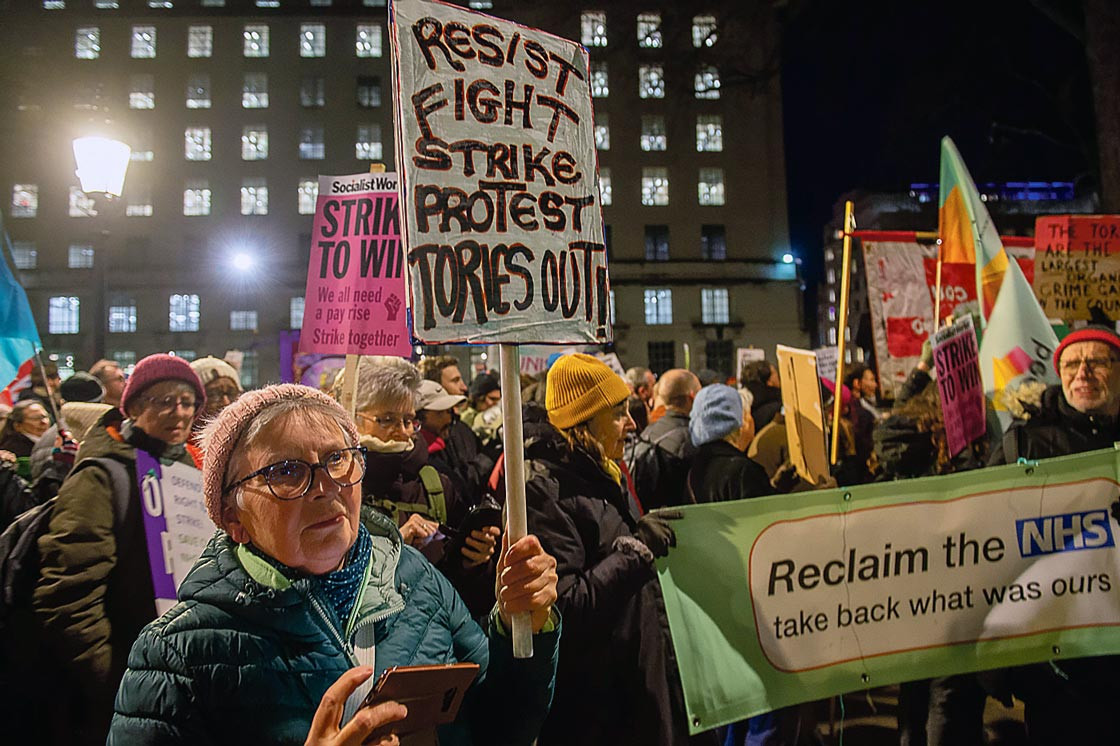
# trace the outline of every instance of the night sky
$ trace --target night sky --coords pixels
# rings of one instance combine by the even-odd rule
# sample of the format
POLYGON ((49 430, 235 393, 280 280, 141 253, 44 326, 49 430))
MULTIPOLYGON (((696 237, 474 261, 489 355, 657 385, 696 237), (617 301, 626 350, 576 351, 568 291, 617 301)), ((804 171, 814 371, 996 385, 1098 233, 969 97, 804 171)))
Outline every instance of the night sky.
MULTIPOLYGON (((819 279, 822 233, 838 198, 849 190, 906 191, 910 183, 938 181, 940 137, 953 137, 976 181, 1074 181, 1079 194, 1094 190, 1092 100, 1083 44, 1043 11, 1047 7, 1074 14, 1073 23, 1081 24, 1077 0, 942 0, 873 0, 853 2, 810 0, 790 3, 785 25, 783 87, 791 243, 804 262, 809 309, 815 308, 814 286, 819 279)), ((915 225, 913 229, 934 230, 936 225, 915 225)))

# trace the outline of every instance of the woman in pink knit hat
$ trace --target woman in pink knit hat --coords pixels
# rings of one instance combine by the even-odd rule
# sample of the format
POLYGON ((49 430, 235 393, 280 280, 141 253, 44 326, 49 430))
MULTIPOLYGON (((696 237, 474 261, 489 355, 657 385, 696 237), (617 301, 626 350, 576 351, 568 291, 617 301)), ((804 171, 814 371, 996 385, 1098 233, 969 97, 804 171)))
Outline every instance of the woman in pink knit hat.
MULTIPOLYGON (((389 667, 474 662, 481 668, 454 722, 438 729, 441 744, 532 744, 551 701, 560 618, 551 609, 557 597, 555 563, 532 535, 504 548, 498 563, 496 602, 483 631, 449 583, 416 549, 403 542, 395 521, 378 514, 359 519, 366 453, 353 422, 333 398, 307 387, 284 383, 244 394, 204 429, 204 497, 212 520, 220 528, 179 589, 180 603, 143 631, 132 650, 118 696, 108 744, 361 744, 378 727, 389 727, 405 715, 405 708, 393 702, 362 706, 379 673, 389 667), (514 662, 508 635, 512 613, 528 612, 532 620, 534 656, 514 662)), ((428 726, 406 743, 435 743, 434 725, 428 726)), ((389 745, 398 741, 391 734, 373 742, 389 745)))

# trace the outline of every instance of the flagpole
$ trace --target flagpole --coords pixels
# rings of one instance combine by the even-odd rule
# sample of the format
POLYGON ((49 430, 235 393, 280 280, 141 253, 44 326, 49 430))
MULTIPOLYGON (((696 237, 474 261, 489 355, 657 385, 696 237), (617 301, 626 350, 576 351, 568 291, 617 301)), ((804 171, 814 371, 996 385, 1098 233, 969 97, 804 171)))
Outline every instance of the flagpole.
POLYGON ((838 323, 837 362, 834 377, 834 399, 830 464, 835 465, 838 460, 838 443, 842 401, 841 390, 841 372, 843 368, 845 349, 845 337, 849 299, 851 248, 851 235, 853 228, 853 201, 846 201, 844 217, 841 290, 840 307, 838 323))
POLYGON ((937 258, 936 267, 933 332, 935 332, 939 329, 940 319, 940 309, 942 293, 942 243, 940 239, 937 240, 937 258))

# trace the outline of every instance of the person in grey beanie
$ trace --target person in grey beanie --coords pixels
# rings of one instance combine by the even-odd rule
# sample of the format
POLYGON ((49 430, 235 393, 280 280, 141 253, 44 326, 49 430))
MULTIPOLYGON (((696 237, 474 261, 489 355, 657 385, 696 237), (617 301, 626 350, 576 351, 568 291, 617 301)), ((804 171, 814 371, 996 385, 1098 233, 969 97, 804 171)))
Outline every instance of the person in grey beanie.
POLYGON ((754 433, 753 421, 749 412, 744 412, 741 399, 735 389, 723 384, 712 384, 701 389, 696 395, 689 418, 689 430, 692 443, 697 449, 687 481, 691 498, 698 503, 728 501, 775 494, 768 475, 763 467, 744 454, 754 433))

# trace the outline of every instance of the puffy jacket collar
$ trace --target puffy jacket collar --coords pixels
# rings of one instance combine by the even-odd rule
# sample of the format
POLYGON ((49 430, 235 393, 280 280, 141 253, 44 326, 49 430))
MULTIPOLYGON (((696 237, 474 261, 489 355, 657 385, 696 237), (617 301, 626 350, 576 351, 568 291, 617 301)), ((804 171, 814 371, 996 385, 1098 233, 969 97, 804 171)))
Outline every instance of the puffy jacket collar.
MULTIPOLYGON (((304 636, 314 633, 314 624, 307 612, 306 601, 313 596, 328 606, 315 577, 305 577, 292 580, 285 578, 266 562, 239 546, 223 531, 217 531, 179 589, 179 601, 184 602, 195 601, 212 605, 249 618, 255 623, 289 634, 304 636)), ((396 570, 400 559, 402 542, 399 531, 390 519, 375 513, 362 516, 373 540, 373 554, 368 579, 355 616, 349 626, 373 616, 382 617, 404 608, 403 598, 396 588, 396 570)), ((340 631, 341 623, 332 616, 332 621, 340 631)))

